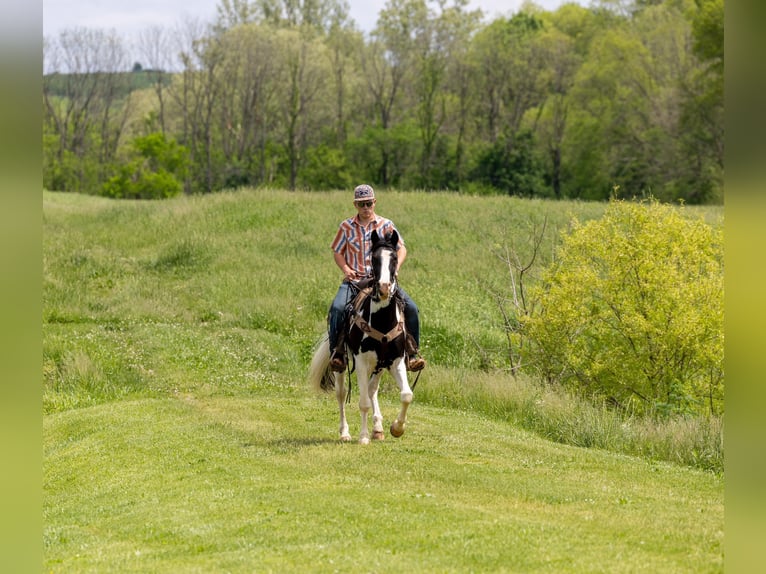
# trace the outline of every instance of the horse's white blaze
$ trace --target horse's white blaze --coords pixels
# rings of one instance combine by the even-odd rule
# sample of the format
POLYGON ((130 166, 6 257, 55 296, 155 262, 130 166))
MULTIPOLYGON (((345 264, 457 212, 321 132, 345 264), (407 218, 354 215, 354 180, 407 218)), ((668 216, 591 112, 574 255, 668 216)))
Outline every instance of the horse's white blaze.
POLYGON ((391 252, 386 251, 381 254, 381 264, 380 277, 378 282, 381 299, 385 300, 389 297, 391 285, 393 284, 393 278, 390 271, 392 254, 391 252))

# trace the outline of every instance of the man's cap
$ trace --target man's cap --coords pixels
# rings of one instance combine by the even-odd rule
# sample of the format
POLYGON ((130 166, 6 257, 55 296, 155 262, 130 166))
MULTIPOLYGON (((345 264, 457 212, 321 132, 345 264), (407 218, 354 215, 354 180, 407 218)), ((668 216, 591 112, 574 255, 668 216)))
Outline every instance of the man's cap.
POLYGON ((376 198, 372 186, 365 184, 361 184, 354 189, 354 201, 372 200, 376 198))

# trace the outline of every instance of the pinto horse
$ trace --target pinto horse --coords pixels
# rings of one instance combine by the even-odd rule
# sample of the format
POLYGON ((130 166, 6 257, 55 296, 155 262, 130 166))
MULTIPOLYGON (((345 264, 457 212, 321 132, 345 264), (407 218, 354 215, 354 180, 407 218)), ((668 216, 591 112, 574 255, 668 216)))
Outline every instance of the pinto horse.
MULTIPOLYGON (((378 400, 379 383, 385 369, 391 373, 400 391, 401 406, 399 414, 389 428, 393 437, 400 437, 404 433, 407 409, 412 401, 413 393, 407 381, 403 302, 397 293, 396 275, 398 234, 395 230, 384 238, 372 231, 372 263, 373 277, 368 287, 361 289, 349 311, 346 327, 345 342, 347 351, 353 355, 359 389, 359 406, 361 414, 360 444, 369 444, 368 415, 372 409, 372 440, 384 440, 383 419, 378 400)), ((346 372, 334 372, 329 369, 330 352, 328 335, 326 333, 317 346, 309 370, 309 382, 318 390, 330 390, 327 381, 332 380, 340 412, 340 439, 345 442, 351 440, 345 410, 347 392, 345 384, 346 372)))

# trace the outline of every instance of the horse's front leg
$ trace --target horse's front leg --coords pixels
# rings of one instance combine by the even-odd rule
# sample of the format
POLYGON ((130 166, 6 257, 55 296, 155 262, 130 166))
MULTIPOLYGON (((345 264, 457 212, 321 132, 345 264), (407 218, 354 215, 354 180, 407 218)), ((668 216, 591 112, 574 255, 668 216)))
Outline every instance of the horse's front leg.
POLYGON ((400 391, 401 408, 397 417, 391 425, 390 430, 392 436, 399 437, 403 435, 405 430, 407 410, 413 399, 413 393, 408 383, 405 362, 404 358, 396 359, 390 369, 400 391))
POLYGON ((371 377, 372 369, 368 357, 362 355, 357 357, 357 377, 359 388, 359 405, 361 416, 361 422, 359 444, 369 444, 370 438, 368 427, 368 414, 372 407, 371 393, 370 389, 371 385, 371 377))
POLYGON ((373 440, 384 440, 385 436, 383 425, 383 418, 378 399, 379 384, 383 373, 383 371, 378 371, 372 375, 368 389, 372 405, 373 415, 373 429, 372 436, 373 440))
POLYGON ((350 441, 351 437, 346 417, 345 406, 346 397, 347 395, 345 383, 345 371, 334 373, 335 387, 335 392, 339 407, 340 419, 339 435, 341 441, 346 442, 350 441))

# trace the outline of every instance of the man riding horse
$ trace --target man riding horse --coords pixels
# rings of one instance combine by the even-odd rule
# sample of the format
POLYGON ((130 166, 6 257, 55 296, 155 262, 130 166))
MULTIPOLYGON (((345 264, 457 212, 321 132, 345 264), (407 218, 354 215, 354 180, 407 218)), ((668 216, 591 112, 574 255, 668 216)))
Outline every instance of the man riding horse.
MULTIPOLYGON (((396 273, 407 257, 407 250, 401 236, 392 221, 376 214, 375 210, 376 200, 374 190, 370 185, 363 184, 356 187, 354 191, 354 205, 357 211, 356 215, 341 222, 337 233, 331 245, 335 262, 343 273, 344 278, 329 310, 329 339, 331 354, 330 366, 333 371, 343 371, 347 364, 345 345, 348 315, 347 308, 361 288, 372 275, 372 264, 371 260, 372 244, 371 236, 374 230, 381 238, 396 231, 398 236, 397 255, 398 264, 396 273)), ((425 360, 419 355, 419 340, 420 336, 419 311, 415 303, 400 286, 398 292, 404 303, 405 327, 407 334, 407 368, 411 371, 420 371, 425 367, 425 360)))

